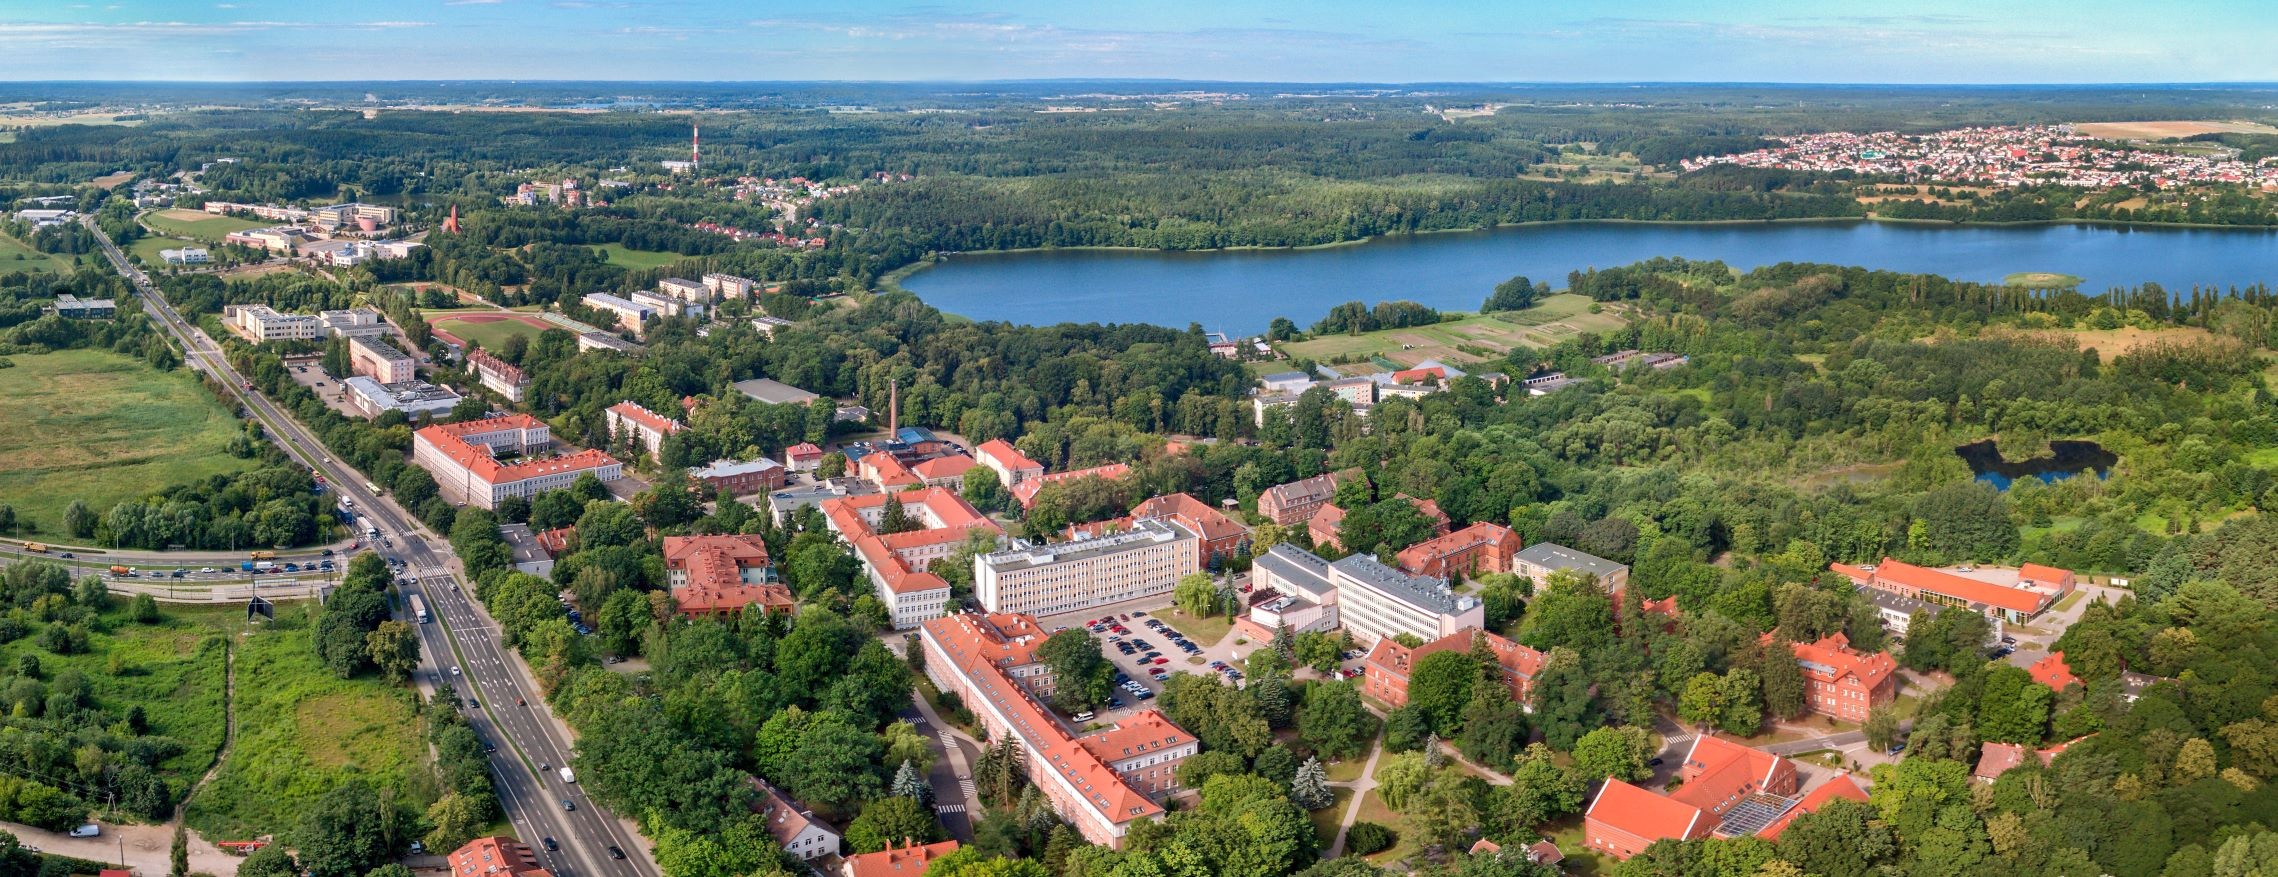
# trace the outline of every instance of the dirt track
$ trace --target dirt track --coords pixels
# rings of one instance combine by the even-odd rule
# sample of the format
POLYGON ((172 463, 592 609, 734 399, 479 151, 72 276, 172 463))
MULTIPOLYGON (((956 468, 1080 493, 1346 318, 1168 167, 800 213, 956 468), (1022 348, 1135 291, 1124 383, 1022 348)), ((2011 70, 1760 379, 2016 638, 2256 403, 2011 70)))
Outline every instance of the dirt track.
MULTIPOLYGON (((0 822, 0 828, 16 835, 21 842, 46 852, 109 863, 120 863, 123 848, 125 865, 142 877, 159 877, 170 872, 171 825, 104 825, 102 837, 82 839, 14 823, 0 822)), ((222 852, 192 832, 189 839, 189 870, 224 877, 234 875, 242 859, 222 852)))

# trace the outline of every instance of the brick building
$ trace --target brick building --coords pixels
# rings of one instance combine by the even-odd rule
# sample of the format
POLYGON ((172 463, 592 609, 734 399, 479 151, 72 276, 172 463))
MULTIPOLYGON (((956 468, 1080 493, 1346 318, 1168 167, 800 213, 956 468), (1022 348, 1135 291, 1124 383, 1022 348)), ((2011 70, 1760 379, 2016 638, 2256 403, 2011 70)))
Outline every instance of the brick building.
POLYGON ((1546 658, 1543 653, 1490 632, 1475 629, 1456 632, 1412 649, 1400 644, 1390 637, 1379 639, 1366 656, 1363 691, 1395 707, 1408 703, 1408 683, 1416 664, 1431 654, 1452 651, 1469 653, 1475 637, 1483 639, 1495 656, 1498 673, 1517 701, 1525 704, 1535 675, 1540 673, 1546 658))
POLYGON ((1511 572, 1513 559, 1523 546, 1521 538, 1509 528, 1487 522, 1478 522, 1464 528, 1403 549, 1397 557, 1397 565, 1413 574, 1447 578, 1454 572, 1469 577, 1485 573, 1511 572))

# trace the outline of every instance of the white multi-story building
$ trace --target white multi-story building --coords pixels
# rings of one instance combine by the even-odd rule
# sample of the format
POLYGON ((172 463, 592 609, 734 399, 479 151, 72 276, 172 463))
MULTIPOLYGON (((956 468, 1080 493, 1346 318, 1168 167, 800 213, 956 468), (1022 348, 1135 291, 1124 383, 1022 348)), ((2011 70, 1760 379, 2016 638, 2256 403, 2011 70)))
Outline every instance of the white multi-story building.
POLYGON ((318 319, 324 331, 334 337, 347 338, 384 335, 389 329, 383 315, 379 311, 369 308, 355 308, 346 310, 328 310, 320 312, 318 319))
POLYGON ((463 398, 448 388, 414 380, 406 382, 383 384, 369 376, 358 374, 341 381, 351 408, 368 419, 375 418, 388 411, 400 411, 413 421, 440 418, 448 415, 463 398))
POLYGON ((209 249, 198 247, 186 247, 178 249, 163 249, 159 251, 162 261, 168 264, 185 265, 210 263, 211 259, 209 249))
POLYGON ((509 496, 530 497, 542 492, 567 488, 588 471, 604 482, 622 478, 622 463, 599 450, 588 449, 565 455, 540 457, 553 449, 549 426, 523 413, 501 417, 424 427, 414 433, 412 463, 430 471, 445 498, 486 509, 495 508, 498 502, 509 496), (502 454, 527 458, 508 462, 499 459, 502 454))
POLYGON ((620 439, 630 436, 641 445, 649 456, 655 457, 659 454, 663 437, 684 430, 687 426, 676 420, 665 417, 631 401, 623 401, 612 406, 605 412, 612 438, 620 439))
POLYGON ((667 297, 694 304, 707 304, 713 300, 713 290, 705 283, 676 277, 658 280, 657 292, 667 297))
POLYGON ((743 277, 715 272, 702 275, 702 284, 720 299, 741 299, 750 297, 755 285, 754 281, 743 277))
POLYGON ((1147 519, 1134 522, 1129 529, 1109 535, 1068 542, 1019 547, 974 558, 974 596, 987 611, 1043 615, 1072 612, 1126 600, 1171 594, 1180 576, 1194 569, 1199 536, 1166 519, 1147 519))
POLYGON ((498 393, 513 402, 520 402, 530 379, 523 370, 505 362, 483 350, 477 349, 467 353, 465 364, 472 371, 481 385, 498 393))
POLYGON ((1471 597, 1456 595, 1443 579, 1412 575, 1380 563, 1370 556, 1355 554, 1329 564, 1329 579, 1337 593, 1338 615, 1344 628, 1362 645, 1371 645, 1379 639, 1407 633, 1429 643, 1468 628, 1484 628, 1484 605, 1471 597))
POLYGON ((281 313, 265 305, 224 305, 224 324, 256 343, 265 343, 284 340, 313 340, 322 337, 322 327, 318 317, 311 315, 281 313))
POLYGON ((631 293, 629 297, 635 303, 649 307, 667 316, 688 316, 702 318, 707 309, 704 304, 685 300, 659 292, 642 290, 631 293))
POLYGON ((657 317, 659 312, 656 308, 607 293, 591 293, 582 297, 581 301, 586 306, 611 313, 616 317, 618 327, 638 335, 644 331, 646 324, 657 317))

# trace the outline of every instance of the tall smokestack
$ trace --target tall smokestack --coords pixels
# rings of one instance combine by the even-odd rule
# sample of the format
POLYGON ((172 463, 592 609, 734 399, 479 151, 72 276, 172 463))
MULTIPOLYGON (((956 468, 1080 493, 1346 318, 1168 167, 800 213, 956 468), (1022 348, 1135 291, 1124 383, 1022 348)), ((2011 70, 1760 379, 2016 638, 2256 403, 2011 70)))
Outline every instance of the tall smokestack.
POLYGON ((898 379, 890 378, 889 423, 889 433, 891 439, 898 439, 898 379))
POLYGON ((692 145, 691 168, 692 172, 700 171, 700 127, 692 122, 692 145))

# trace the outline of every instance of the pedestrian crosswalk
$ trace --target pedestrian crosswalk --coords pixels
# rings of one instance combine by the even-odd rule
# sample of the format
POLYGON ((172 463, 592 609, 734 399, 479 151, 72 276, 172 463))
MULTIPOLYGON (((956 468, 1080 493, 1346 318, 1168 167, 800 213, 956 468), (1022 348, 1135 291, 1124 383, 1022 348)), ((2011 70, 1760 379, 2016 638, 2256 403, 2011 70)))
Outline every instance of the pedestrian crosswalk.
POLYGON ((962 792, 969 797, 977 795, 977 788, 974 782, 968 778, 960 778, 959 785, 962 792))
POLYGON ((966 806, 962 804, 942 804, 935 806, 935 810, 940 814, 963 813, 967 810, 966 806))

